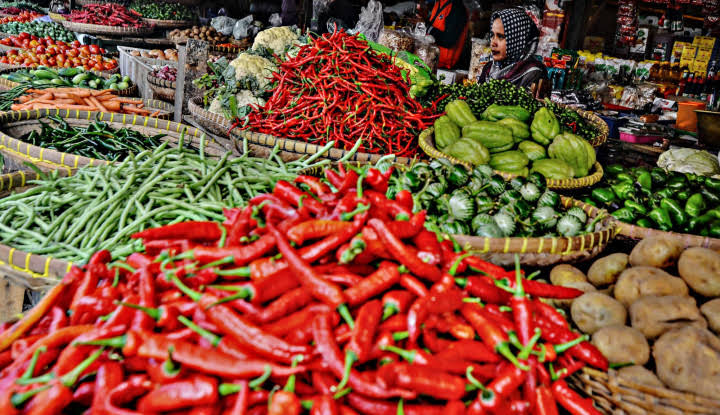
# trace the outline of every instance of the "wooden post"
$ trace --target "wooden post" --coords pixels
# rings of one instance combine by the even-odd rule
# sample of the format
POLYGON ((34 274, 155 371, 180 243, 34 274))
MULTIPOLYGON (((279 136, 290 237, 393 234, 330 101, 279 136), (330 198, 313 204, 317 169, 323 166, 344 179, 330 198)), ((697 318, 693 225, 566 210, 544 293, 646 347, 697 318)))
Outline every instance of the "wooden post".
POLYGON ((175 109, 174 118, 175 122, 181 122, 183 113, 187 113, 187 105, 190 99, 201 94, 201 91, 195 87, 192 81, 203 74, 207 73, 207 68, 208 50, 209 46, 208 42, 195 39, 188 39, 186 46, 178 45, 178 72, 176 82, 177 87, 175 91, 175 109))

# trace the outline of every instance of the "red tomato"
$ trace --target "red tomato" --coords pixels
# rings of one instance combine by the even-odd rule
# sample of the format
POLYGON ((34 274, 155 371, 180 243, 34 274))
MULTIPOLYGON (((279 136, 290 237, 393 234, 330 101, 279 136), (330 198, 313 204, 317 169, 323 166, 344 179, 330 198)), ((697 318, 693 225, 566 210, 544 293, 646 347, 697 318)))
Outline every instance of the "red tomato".
POLYGON ((18 55, 18 51, 17 49, 13 49, 9 51, 6 53, 10 56, 14 56, 18 55))
POLYGON ((70 49, 65 52, 66 54, 67 55, 71 57, 77 57, 78 55, 79 54, 77 49, 70 49))
POLYGON ((71 44, 73 47, 77 47, 81 46, 79 41, 78 40, 74 40, 76 41, 71 42, 71 44))
POLYGON ((94 44, 89 46, 89 50, 91 54, 98 54, 100 53, 100 49, 98 45, 94 45, 94 44))
POLYGON ((44 56, 39 59, 39 63, 44 66, 50 66, 53 64, 50 64, 49 59, 44 56))
POLYGON ((113 62, 109 61, 107 61, 103 63, 103 66, 104 70, 111 70, 115 68, 116 66, 113 62))
POLYGON ((39 54, 44 54, 45 52, 45 47, 41 45, 40 45, 36 47, 35 51, 39 54))
POLYGON ((99 63, 95 63, 93 66, 93 69, 97 71, 102 71, 103 69, 103 65, 99 63))
POLYGON ((23 39, 25 40, 22 40, 21 44, 24 49, 27 49, 29 46, 29 42, 31 42, 27 39, 23 39))
POLYGON ((79 48, 82 52, 82 53, 90 55, 90 49, 88 45, 83 45, 79 48))
POLYGON ((30 38, 30 34, 26 32, 21 32, 18 36, 22 39, 28 39, 30 38))
POLYGON ((61 54, 58 54, 56 57, 57 64, 60 66, 61 65, 65 62, 65 56, 61 54))

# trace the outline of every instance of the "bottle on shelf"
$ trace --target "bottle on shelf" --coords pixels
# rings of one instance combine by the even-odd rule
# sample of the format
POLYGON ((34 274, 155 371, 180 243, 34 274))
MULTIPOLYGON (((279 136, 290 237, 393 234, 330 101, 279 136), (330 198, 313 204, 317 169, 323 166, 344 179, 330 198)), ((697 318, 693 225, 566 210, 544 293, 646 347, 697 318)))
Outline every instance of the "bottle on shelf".
POLYGON ((688 77, 689 77, 689 73, 688 71, 684 71, 679 82, 677 89, 675 94, 677 97, 684 96, 687 85, 688 77))

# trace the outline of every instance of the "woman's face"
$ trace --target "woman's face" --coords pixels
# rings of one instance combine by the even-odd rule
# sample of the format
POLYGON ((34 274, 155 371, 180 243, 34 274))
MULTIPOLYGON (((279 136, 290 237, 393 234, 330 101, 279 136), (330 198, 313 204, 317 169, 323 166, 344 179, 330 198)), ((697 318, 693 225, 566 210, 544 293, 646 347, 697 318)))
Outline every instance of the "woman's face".
POLYGON ((504 60, 507 56, 507 47, 504 29, 501 19, 498 18, 493 21, 491 29, 491 49, 494 61, 500 61, 504 60))

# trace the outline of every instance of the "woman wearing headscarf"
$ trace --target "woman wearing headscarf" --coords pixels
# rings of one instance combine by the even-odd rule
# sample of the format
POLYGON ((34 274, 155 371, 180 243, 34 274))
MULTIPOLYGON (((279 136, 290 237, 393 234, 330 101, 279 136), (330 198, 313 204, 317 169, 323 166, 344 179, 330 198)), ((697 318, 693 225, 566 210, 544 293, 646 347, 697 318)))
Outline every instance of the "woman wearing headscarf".
POLYGON ((535 90, 542 84, 549 86, 547 71, 544 65, 533 56, 537 47, 539 33, 538 28, 526 12, 520 9, 505 9, 494 13, 491 17, 491 48, 493 60, 485 66, 478 78, 478 82, 484 82, 491 79, 504 79, 516 85, 535 90))

